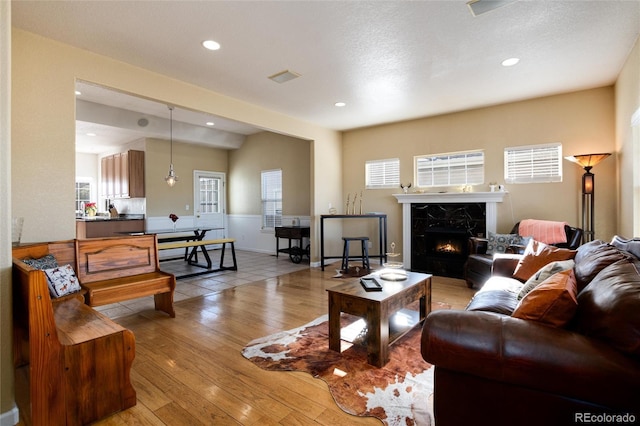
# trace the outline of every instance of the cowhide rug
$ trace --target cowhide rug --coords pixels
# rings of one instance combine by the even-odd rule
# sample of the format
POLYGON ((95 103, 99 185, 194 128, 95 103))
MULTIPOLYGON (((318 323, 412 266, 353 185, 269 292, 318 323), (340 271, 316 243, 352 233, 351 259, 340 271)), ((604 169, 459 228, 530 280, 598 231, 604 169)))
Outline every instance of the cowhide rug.
MULTIPOLYGON (((328 349, 328 324, 326 315, 298 328, 251 341, 243 350, 243 356, 264 369, 278 371, 303 371, 326 382, 333 397, 339 407, 347 413, 359 416, 375 416, 388 425, 434 425, 432 405, 433 383, 433 367, 423 360, 420 351, 421 326, 417 326, 391 346, 389 362, 381 369, 368 364, 363 338, 367 331, 359 332, 364 321, 350 315, 342 314, 342 338, 353 339, 354 343, 343 342, 343 351, 339 353, 328 349)), ((448 305, 434 303, 434 309, 448 309, 448 305)))

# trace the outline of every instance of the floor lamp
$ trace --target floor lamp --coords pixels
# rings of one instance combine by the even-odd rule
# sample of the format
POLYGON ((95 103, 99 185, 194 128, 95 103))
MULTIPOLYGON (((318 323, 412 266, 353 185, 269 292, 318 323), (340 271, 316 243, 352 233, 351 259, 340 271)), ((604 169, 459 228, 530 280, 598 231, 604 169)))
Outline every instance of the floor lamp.
POLYGON ((584 243, 595 240, 594 217, 594 174, 589 171, 597 164, 611 155, 610 153, 601 153, 599 154, 584 154, 565 157, 564 158, 577 164, 584 168, 585 172, 582 177, 582 226, 584 233, 584 243))

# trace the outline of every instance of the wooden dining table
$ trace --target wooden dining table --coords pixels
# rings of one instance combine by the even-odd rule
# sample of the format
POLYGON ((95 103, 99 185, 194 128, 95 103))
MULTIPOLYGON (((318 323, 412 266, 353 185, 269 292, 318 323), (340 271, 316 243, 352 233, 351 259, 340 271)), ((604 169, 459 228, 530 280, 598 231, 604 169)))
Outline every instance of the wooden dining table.
MULTIPOLYGON (((153 230, 147 230, 143 234, 157 234, 158 243, 185 241, 203 241, 208 231, 224 230, 224 228, 202 227, 192 228, 176 228, 153 230)), ((179 258, 173 257, 160 259, 160 261, 176 260, 182 258, 191 265, 205 267, 210 269, 212 263, 205 245, 201 245, 185 248, 185 254, 179 258), (199 248, 205 258, 207 265, 202 265, 198 263, 198 250, 199 248)))

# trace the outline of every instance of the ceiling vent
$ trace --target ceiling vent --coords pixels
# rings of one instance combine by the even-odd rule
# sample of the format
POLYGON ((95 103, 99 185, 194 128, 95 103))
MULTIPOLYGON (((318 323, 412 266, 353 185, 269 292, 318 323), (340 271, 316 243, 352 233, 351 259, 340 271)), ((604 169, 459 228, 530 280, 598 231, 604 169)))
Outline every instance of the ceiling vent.
POLYGON ((278 83, 284 83, 294 79, 300 77, 301 75, 295 72, 287 70, 280 72, 270 76, 268 78, 278 83))
POLYGON ((482 14, 486 13, 506 5, 516 2, 518 0, 472 0, 467 2, 467 4, 473 16, 477 17, 482 14))

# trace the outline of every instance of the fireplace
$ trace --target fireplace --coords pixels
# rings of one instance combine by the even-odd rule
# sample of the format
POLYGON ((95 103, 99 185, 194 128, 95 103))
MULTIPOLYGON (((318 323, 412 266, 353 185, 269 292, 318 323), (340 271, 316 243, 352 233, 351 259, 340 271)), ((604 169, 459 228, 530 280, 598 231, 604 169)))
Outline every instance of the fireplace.
POLYGON ((468 255, 468 237, 473 236, 483 236, 486 232, 486 210, 485 203, 446 203, 442 204, 411 204, 411 238, 412 242, 411 261, 411 269, 415 271, 431 273, 435 275, 462 278, 463 266, 468 255))
MULTIPOLYGON (((461 259, 455 259, 451 251, 464 240, 461 250, 467 250, 467 239, 469 235, 486 235, 489 231, 496 232, 498 203, 502 203, 507 192, 497 191, 499 192, 446 192, 394 194, 394 196, 402 206, 402 248, 403 258, 404 268, 411 270, 421 270, 440 275, 442 271, 448 274, 459 276, 461 272, 461 259), (480 206, 484 211, 484 220, 476 218, 472 223, 463 215, 462 219, 454 219, 454 215, 450 214, 441 221, 445 225, 428 224, 421 229, 431 231, 433 235, 421 234, 424 238, 414 238, 415 231, 412 217, 414 210, 414 206, 443 206, 456 204, 469 204, 480 206), (435 240, 441 228, 457 229, 466 231, 466 236, 458 235, 448 239, 433 249, 439 256, 427 256, 432 258, 426 266, 420 263, 423 256, 417 256, 415 252, 426 254, 430 244, 435 240), (414 261, 418 263, 414 266, 414 261)), ((467 255, 465 251, 460 257, 466 259, 467 255)), ((451 235, 463 233, 455 231, 451 235)), ((418 230, 420 225, 415 225, 418 230)))

